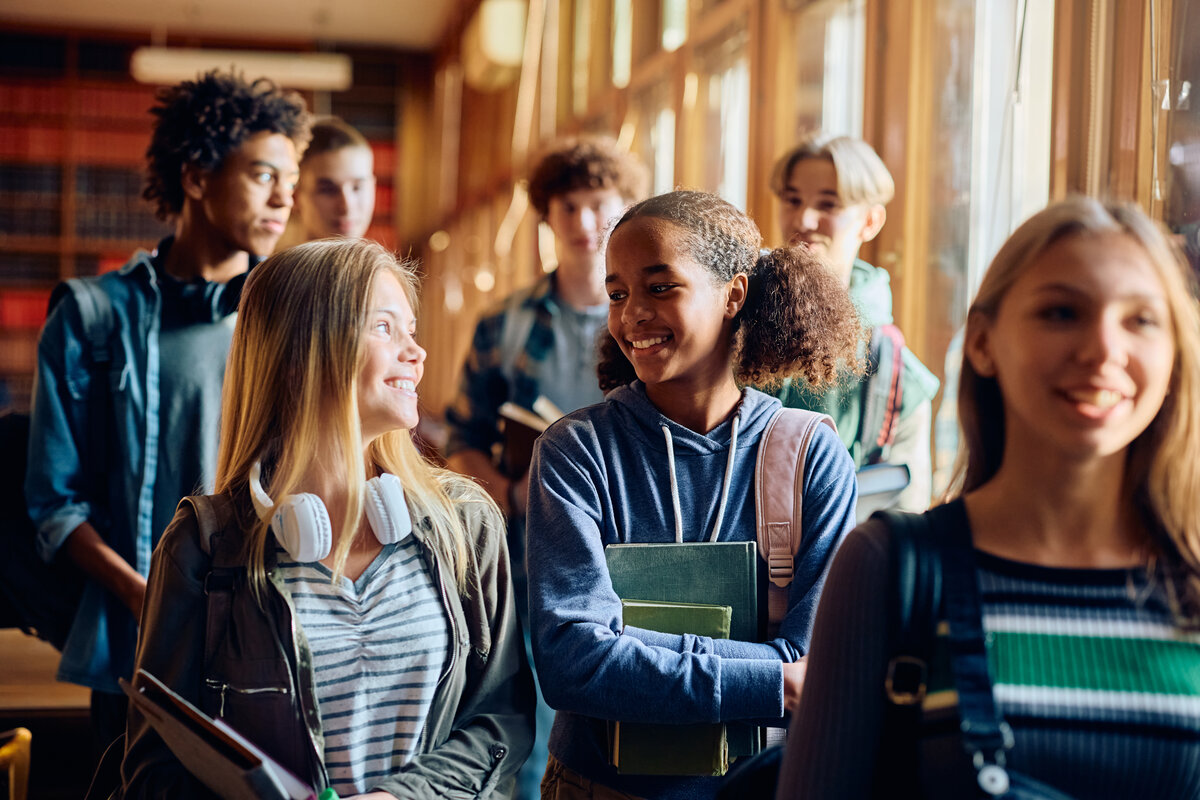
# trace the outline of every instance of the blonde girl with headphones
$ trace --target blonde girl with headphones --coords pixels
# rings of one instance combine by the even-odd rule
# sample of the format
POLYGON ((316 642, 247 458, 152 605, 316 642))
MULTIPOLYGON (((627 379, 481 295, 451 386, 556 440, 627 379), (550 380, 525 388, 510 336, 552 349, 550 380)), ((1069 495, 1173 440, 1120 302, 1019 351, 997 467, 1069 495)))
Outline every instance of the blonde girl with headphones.
MULTIPOLYGON (((379 245, 362 240, 322 240, 280 252, 255 269, 246 283, 227 366, 215 496, 185 498, 154 554, 136 662, 206 713, 223 719, 316 790, 331 788, 342 797, 503 796, 532 743, 532 684, 518 629, 502 519, 495 505, 473 482, 428 464, 412 443, 425 352, 415 341, 416 276, 379 245)), ((209 796, 209 789, 184 768, 141 715, 132 710, 122 774, 125 796, 209 796)))

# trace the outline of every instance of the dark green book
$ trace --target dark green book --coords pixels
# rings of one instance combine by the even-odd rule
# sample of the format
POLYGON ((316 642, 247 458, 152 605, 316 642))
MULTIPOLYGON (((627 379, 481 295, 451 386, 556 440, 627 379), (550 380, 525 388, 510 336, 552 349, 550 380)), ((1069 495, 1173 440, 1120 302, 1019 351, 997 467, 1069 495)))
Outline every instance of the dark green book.
POLYGON ((732 610, 730 606, 724 605, 632 599, 622 599, 623 623, 644 629, 677 634, 687 633, 714 638, 729 638, 731 624, 732 610))
MULTIPOLYGON (((752 542, 698 542, 694 543, 660 543, 614 544, 604 548, 612 586, 618 597, 644 600, 693 603, 729 606, 732 611, 728 638, 743 641, 760 641, 759 628, 756 543, 752 542)), ((727 733, 730 757, 753 755, 760 750, 760 729, 744 724, 731 725, 727 733)), ((665 633, 687 633, 705 635, 698 631, 663 631, 665 633)), ((632 623, 637 627, 655 628, 632 623)))
POLYGON ((619 597, 646 600, 726 605, 733 609, 729 637, 741 641, 759 641, 756 547, 754 542, 699 542, 695 543, 649 543, 608 545, 604 550, 613 589, 619 597))
MULTIPOLYGON (((684 725, 614 722, 611 733, 611 761, 620 774, 653 775, 724 775, 728 769, 729 752, 725 724, 702 724, 684 725)), ((623 624, 666 633, 687 633, 714 638, 729 638, 731 607, 722 605, 622 599, 623 624)))

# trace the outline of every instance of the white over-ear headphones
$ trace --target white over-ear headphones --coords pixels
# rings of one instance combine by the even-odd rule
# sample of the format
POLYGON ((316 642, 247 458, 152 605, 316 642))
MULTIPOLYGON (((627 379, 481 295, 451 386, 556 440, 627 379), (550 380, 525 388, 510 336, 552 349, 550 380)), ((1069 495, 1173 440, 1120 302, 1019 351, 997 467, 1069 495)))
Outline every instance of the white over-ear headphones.
MULTIPOLYGON (((316 562, 328 556, 332 548, 332 529, 327 509, 319 496, 307 492, 287 496, 276 505, 267 494, 261 483, 261 463, 256 461, 250 468, 249 484, 253 505, 260 519, 270 519, 277 541, 296 561, 303 563, 316 562)), ((412 525, 401 482, 395 475, 385 473, 366 482, 365 508, 369 523, 379 541, 385 545, 399 542, 411 533, 412 525)))

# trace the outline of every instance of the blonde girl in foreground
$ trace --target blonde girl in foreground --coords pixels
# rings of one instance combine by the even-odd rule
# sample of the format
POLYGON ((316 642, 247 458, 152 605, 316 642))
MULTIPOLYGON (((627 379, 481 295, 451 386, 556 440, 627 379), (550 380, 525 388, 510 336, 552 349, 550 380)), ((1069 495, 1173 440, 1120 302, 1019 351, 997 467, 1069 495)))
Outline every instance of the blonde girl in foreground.
MULTIPOLYGON (((185 498, 154 555, 136 663, 213 717, 221 717, 318 791, 331 786, 343 797, 502 797, 532 742, 532 683, 517 627, 503 524, 496 507, 474 483, 426 463, 410 441, 425 353, 415 340, 416 277, 374 242, 325 239, 283 251, 254 270, 245 287, 226 374, 216 496, 185 498)), ((139 713, 132 712, 123 775, 125 797, 209 797, 139 713)))

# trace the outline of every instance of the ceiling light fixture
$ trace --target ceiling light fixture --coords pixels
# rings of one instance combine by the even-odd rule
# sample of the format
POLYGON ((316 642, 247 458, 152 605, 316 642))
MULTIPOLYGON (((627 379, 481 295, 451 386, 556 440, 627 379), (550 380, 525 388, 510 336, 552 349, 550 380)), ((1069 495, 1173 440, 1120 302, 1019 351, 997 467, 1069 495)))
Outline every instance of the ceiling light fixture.
POLYGON ((140 47, 131 55, 130 72, 137 82, 159 85, 172 85, 184 80, 193 80, 199 75, 214 69, 233 70, 250 80, 265 77, 286 88, 334 91, 343 91, 351 87, 352 79, 352 65, 349 56, 342 54, 300 52, 296 53, 163 47, 140 47))

